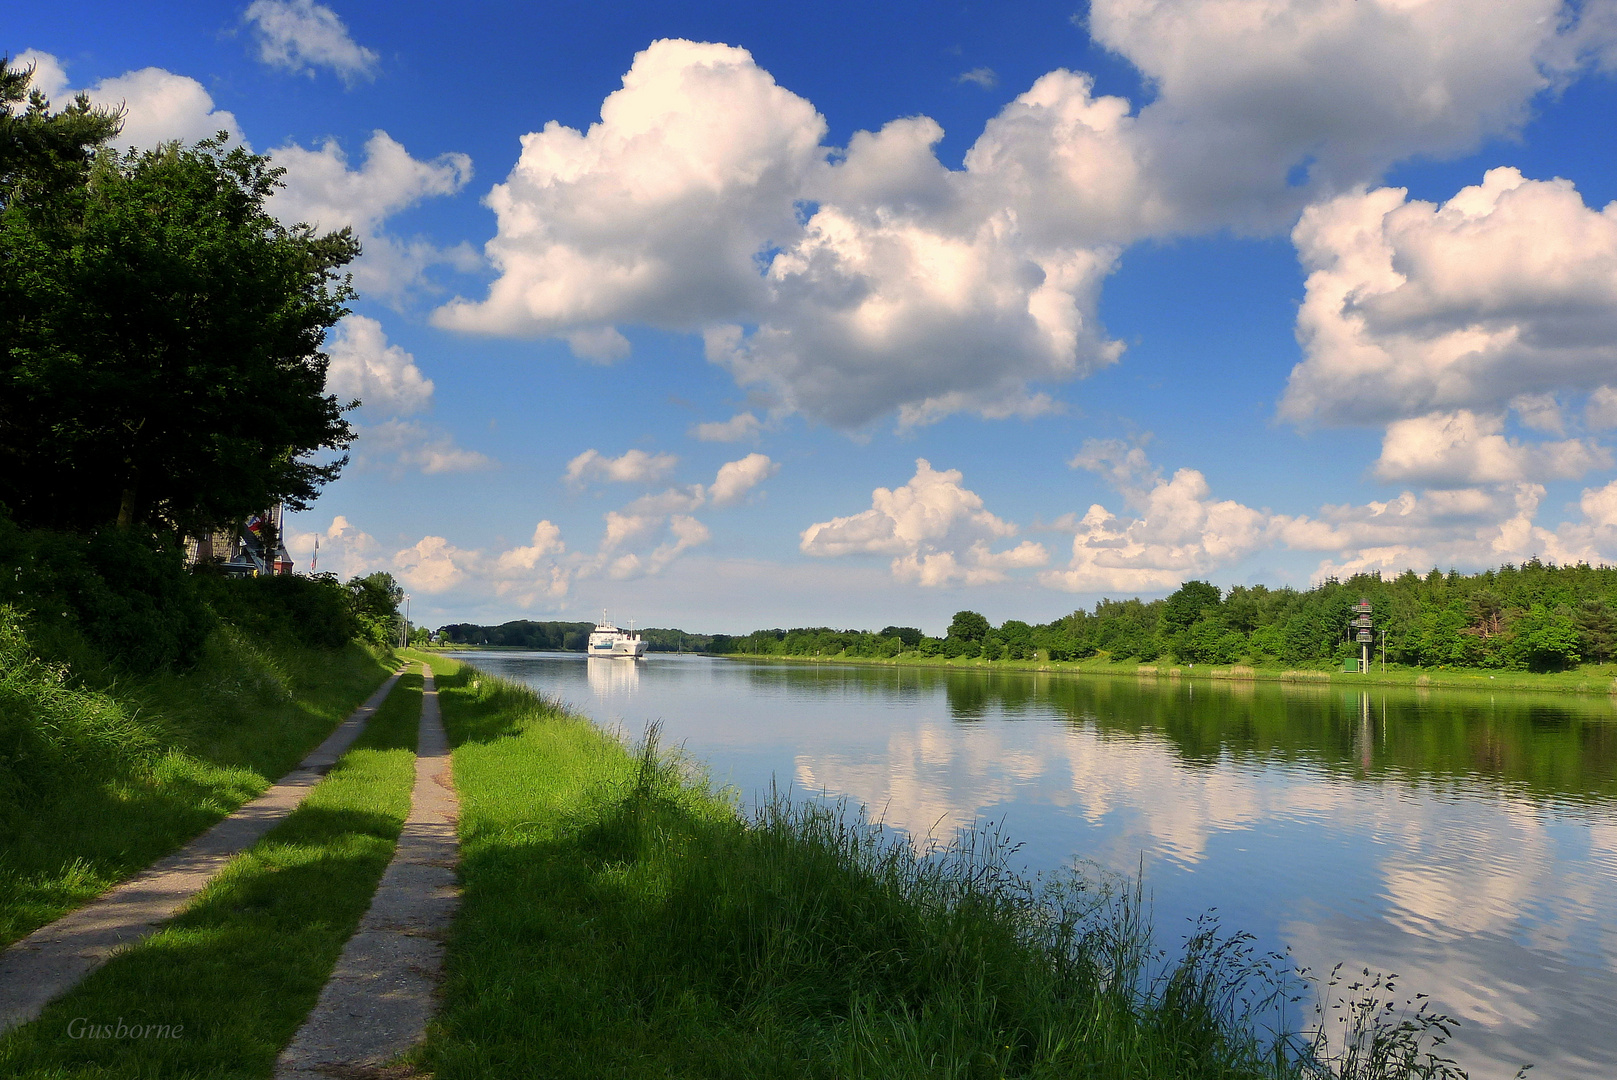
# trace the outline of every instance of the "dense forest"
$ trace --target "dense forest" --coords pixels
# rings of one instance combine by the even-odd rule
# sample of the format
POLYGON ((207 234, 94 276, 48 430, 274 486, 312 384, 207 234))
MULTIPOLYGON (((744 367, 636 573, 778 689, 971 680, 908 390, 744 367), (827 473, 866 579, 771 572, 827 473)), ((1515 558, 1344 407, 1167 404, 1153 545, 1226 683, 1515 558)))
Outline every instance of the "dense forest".
POLYGON ((773 655, 927 656, 1070 660, 1094 657, 1218 664, 1245 663, 1325 666, 1361 652, 1348 625, 1361 598, 1371 602, 1375 656, 1394 664, 1546 671, 1611 660, 1617 652, 1617 567, 1549 564, 1535 560, 1470 575, 1434 570, 1424 576, 1409 570, 1392 580, 1364 574, 1342 581, 1331 579, 1305 591, 1238 585, 1225 592, 1205 581, 1189 581, 1167 598, 1152 601, 1103 599, 1093 607, 1041 625, 1011 619, 996 627, 975 611, 958 612, 944 637, 929 637, 916 628, 889 626, 878 632, 816 628, 758 630, 744 637, 717 636, 708 648, 716 653, 773 655))

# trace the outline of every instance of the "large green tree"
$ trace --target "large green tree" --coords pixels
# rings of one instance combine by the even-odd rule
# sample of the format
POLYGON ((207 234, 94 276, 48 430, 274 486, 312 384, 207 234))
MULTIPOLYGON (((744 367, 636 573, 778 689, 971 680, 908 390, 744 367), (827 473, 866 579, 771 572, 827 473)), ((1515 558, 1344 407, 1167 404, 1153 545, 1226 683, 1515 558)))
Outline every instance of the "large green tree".
POLYGON ((971 642, 981 642, 990 630, 990 624, 984 615, 968 610, 963 610, 956 613, 947 631, 947 638, 971 642))
MULTIPOLYGON (((121 154, 87 145, 105 137, 83 115, 76 121, 84 152, 94 151, 76 183, 66 183, 25 145, 0 221, 0 499, 22 524, 83 530, 115 522, 188 532, 235 521, 278 500, 300 510, 339 472, 352 436, 342 404, 324 391, 327 360, 320 347, 353 293, 340 269, 359 253, 348 230, 324 235, 279 224, 264 208, 282 170, 224 138, 121 154)), ((50 114, 36 94, 24 122, 38 124, 50 114)), ((15 95, 15 73, 8 70, 5 92, 15 95)), ((72 156, 58 145, 50 153, 65 161, 72 156)))

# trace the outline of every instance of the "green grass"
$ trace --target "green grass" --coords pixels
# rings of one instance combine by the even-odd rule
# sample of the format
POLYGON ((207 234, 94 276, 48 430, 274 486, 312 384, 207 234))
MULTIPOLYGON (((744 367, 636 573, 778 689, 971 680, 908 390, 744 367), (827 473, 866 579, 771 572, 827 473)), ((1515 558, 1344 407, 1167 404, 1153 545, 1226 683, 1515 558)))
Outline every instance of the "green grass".
POLYGON ((749 818, 656 748, 654 731, 637 755, 529 690, 433 656, 462 802, 463 907, 451 937, 444 1008, 416 1062, 439 1080, 500 1077, 1114 1077, 1118 1078, 1403 1077, 1447 1075, 1428 1055, 1434 1017, 1379 1012, 1386 994, 1345 1002, 1347 1041, 1325 1062, 1305 1037, 1265 1038, 1258 1025, 1301 985, 1281 961, 1253 954, 1250 940, 1205 924, 1171 957, 1153 946, 1138 891, 1077 876, 1030 882, 1014 871, 1016 845, 991 832, 967 833, 948 848, 923 853, 840 807, 775 800, 749 818))
POLYGON ((113 960, 47 1009, 40 1019, 0 1041, 0 1076, 65 1077, 261 1078, 271 1075, 275 1058, 313 1006, 344 945, 357 926, 390 859, 410 803, 422 690, 420 675, 404 676, 357 742, 295 812, 247 853, 235 858, 185 911, 159 932, 113 960), (93 1025, 167 1025, 181 1033, 177 1038, 74 1039, 69 1032, 76 1018, 93 1025))
POLYGON ((27 751, 0 770, 0 947, 66 913, 184 843, 265 789, 293 766, 379 685, 389 669, 383 658, 356 645, 334 651, 263 645, 223 627, 209 639, 199 665, 184 674, 162 672, 100 686, 78 685, 69 673, 36 659, 19 625, 0 608, 0 743, 27 751))

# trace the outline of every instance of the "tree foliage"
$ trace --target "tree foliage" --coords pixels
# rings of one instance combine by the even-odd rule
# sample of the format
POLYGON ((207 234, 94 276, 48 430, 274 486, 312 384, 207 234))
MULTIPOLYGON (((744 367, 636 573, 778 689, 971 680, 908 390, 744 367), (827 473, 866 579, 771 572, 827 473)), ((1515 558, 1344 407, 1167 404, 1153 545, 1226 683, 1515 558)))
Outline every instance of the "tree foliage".
POLYGON ((1265 663, 1324 667, 1360 653, 1347 625, 1360 598, 1372 601, 1377 654, 1384 643, 1388 662, 1407 665, 1549 671, 1617 658, 1617 567, 1553 566, 1534 560, 1472 575, 1407 572, 1390 581, 1371 575, 1327 581, 1305 591, 1238 585, 1225 594, 1208 582, 1188 582, 1167 598, 1151 601, 1106 599, 1043 625, 1010 619, 997 628, 975 612, 958 612, 944 637, 934 638, 892 625, 879 632, 817 628, 761 630, 745 637, 715 639, 712 651, 772 655, 844 655, 856 657, 951 656, 1069 661, 1099 655, 1112 659, 1216 664, 1265 663))
POLYGON ((47 100, 39 91, 29 89, 35 67, 12 68, 9 57, 0 58, 0 214, 17 201, 43 208, 66 206, 60 199, 84 185, 96 150, 119 132, 122 120, 117 113, 92 107, 86 94, 80 93, 72 104, 52 114, 47 100))
POLYGON ((340 271, 359 251, 349 231, 323 235, 281 225, 264 209, 282 171, 221 135, 194 145, 117 153, 97 146, 116 130, 116 121, 80 103, 53 116, 36 92, 22 115, 14 113, 20 74, 7 68, 0 90, 0 183, 5 187, 0 239, 0 498, 24 526, 84 530, 115 521, 192 533, 240 519, 277 501, 302 510, 346 459, 316 461, 317 453, 342 451, 353 438, 341 403, 324 391, 327 360, 320 347, 352 293, 340 271))
POLYGON ((388 646, 397 643, 403 624, 399 609, 405 597, 404 588, 388 573, 378 571, 365 576, 355 576, 346 585, 358 636, 363 640, 378 646, 388 646))

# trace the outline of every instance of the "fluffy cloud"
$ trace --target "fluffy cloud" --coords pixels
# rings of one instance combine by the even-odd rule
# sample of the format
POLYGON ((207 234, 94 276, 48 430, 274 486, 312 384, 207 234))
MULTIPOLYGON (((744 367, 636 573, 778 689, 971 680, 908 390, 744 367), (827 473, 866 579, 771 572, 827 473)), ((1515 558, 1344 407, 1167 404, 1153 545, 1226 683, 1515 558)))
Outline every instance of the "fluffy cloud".
POLYGON ((402 416, 418 412, 430 406, 434 388, 433 382, 422 375, 411 354, 398 345, 389 345, 380 322, 367 316, 349 315, 336 325, 327 347, 330 363, 327 374, 326 391, 342 400, 358 399, 367 410, 379 415, 402 416))
POLYGON ((495 187, 488 198, 500 229, 487 252, 502 274, 483 303, 457 301, 438 312, 440 325, 483 332, 541 334, 626 321, 689 329, 757 304, 765 291, 754 261, 763 240, 795 234, 794 200, 800 197, 803 174, 820 159, 825 122, 808 102, 778 86, 745 49, 665 39, 638 54, 621 87, 603 101, 600 121, 584 133, 555 123, 523 137, 521 158, 506 182, 495 187))
POLYGON ((711 535, 706 526, 696 519, 687 515, 674 515, 668 522, 669 539, 659 545, 643 558, 637 553, 627 553, 612 560, 607 567, 607 574, 614 579, 623 579, 659 573, 683 552, 708 541, 711 535))
MULTIPOLYGON (((762 453, 752 453, 743 458, 721 465, 711 485, 693 484, 642 496, 608 517, 613 518, 624 517, 653 521, 674 513, 693 511, 707 505, 720 508, 736 504, 764 480, 778 472, 780 466, 762 453)), ((590 474, 610 476, 611 469, 622 466, 622 471, 651 478, 650 465, 665 464, 669 469, 677 459, 665 454, 656 459, 625 460, 629 455, 616 460, 589 456, 594 451, 588 451, 570 463, 567 479, 576 482, 590 474)), ((659 468, 657 475, 667 470, 659 468)))
POLYGON ((678 458, 671 454, 652 454, 633 448, 617 458, 610 458, 591 448, 569 461, 564 479, 571 484, 579 485, 593 479, 624 483, 650 483, 667 476, 678 463, 678 458))
POLYGON ((573 354, 579 358, 602 364, 609 364, 628 356, 632 348, 630 342, 613 326, 583 329, 567 333, 565 337, 573 354))
POLYGON ((710 442, 736 442, 756 438, 762 430, 762 422, 750 411, 737 414, 726 421, 705 422, 695 425, 690 432, 693 437, 701 441, 710 442))
POLYGON ((1407 200, 1404 189, 1380 189, 1348 195, 1308 208, 1292 235, 1310 275, 1297 329, 1307 357, 1293 370, 1281 404, 1281 415, 1296 421, 1375 422, 1459 409, 1499 411, 1518 396, 1601 388, 1617 363, 1617 203, 1598 211, 1588 208, 1568 180, 1529 181, 1513 168, 1489 170, 1481 185, 1464 188, 1443 205, 1407 200))
POLYGON ((1436 413, 1391 423, 1384 437, 1382 451, 1373 469, 1378 480, 1391 483, 1414 483, 1429 487, 1462 487, 1480 484, 1502 484, 1558 478, 1575 478, 1595 468, 1610 468, 1614 462, 1610 451, 1587 440, 1568 440, 1527 446, 1503 435, 1504 415, 1477 414, 1464 409, 1451 413, 1436 413))
POLYGON ((338 15, 330 8, 309 0, 255 0, 244 13, 245 20, 252 25, 258 42, 260 59, 267 64, 295 72, 306 72, 312 77, 316 68, 328 68, 350 85, 362 79, 374 79, 378 58, 375 52, 356 43, 338 15))
POLYGON ((991 551, 989 543, 1013 536, 1018 529, 985 509, 981 497, 963 486, 959 470, 935 471, 926 459, 917 459, 915 477, 897 489, 876 488, 870 510, 812 525, 801 533, 800 549, 808 555, 826 557, 865 554, 892 555, 891 569, 896 579, 928 586, 984 584, 1006 580, 1005 570, 1042 565, 1049 559, 1042 545, 1027 540, 1009 550, 991 551))
POLYGON ((1601 510, 1605 496, 1599 491, 1584 492, 1585 521, 1564 522, 1553 530, 1533 524, 1545 493, 1541 485, 1525 483, 1491 489, 1468 489, 1415 495, 1407 491, 1389 502, 1323 508, 1318 518, 1279 519, 1278 534, 1294 549, 1336 552, 1317 567, 1315 579, 1365 572, 1391 573, 1434 566, 1478 568, 1539 556, 1555 562, 1608 561, 1617 547, 1617 530, 1604 529, 1594 515, 1601 510))
POLYGON ((719 507, 728 506, 740 501, 761 482, 778 471, 779 465, 762 453, 752 453, 741 459, 722 465, 707 493, 712 505, 719 507))
POLYGON ((440 428, 414 421, 392 419, 380 423, 361 426, 358 430, 356 465, 360 467, 385 469, 397 475, 407 471, 435 474, 474 471, 493 467, 494 462, 484 454, 457 446, 452 435, 440 428))
POLYGON ((355 283, 366 293, 396 298, 424 283, 423 273, 429 266, 446 263, 466 268, 478 260, 468 247, 443 250, 424 240, 402 240, 385 232, 382 224, 389 217, 428 198, 450 196, 460 191, 472 177, 472 161, 463 153, 444 153, 429 161, 417 159, 387 133, 377 129, 366 143, 364 165, 351 169, 343 148, 332 138, 313 150, 292 143, 270 152, 276 164, 285 168, 284 186, 271 197, 268 208, 285 224, 305 223, 327 231, 351 226, 362 242, 364 252, 354 268, 355 283))
POLYGON ((1510 402, 1510 406, 1522 424, 1531 429, 1559 436, 1566 435, 1566 418, 1560 402, 1554 393, 1520 394, 1510 402))
POLYGON ((393 555, 390 565, 408 588, 434 594, 461 588, 501 597, 523 608, 545 600, 557 600, 567 595, 574 571, 566 561, 566 549, 557 527, 549 520, 539 521, 529 544, 494 553, 460 548, 441 536, 427 536, 393 555))
POLYGON ((1179 469, 1167 480, 1149 464, 1141 447, 1118 442, 1091 440, 1070 464, 1110 478, 1136 516, 1124 519, 1096 503, 1077 522, 1070 559, 1065 568, 1048 570, 1039 577, 1046 586, 1074 592, 1158 592, 1236 561, 1270 544, 1276 524, 1269 514, 1234 501, 1213 499, 1204 475, 1195 469, 1179 469))
POLYGON ((1392 499, 1359 505, 1326 505, 1314 516, 1283 517, 1276 520, 1277 535, 1291 549, 1332 553, 1346 563, 1387 565, 1406 560, 1396 568, 1431 565, 1421 553, 1457 544, 1471 548, 1480 543, 1493 549, 1503 533, 1501 522, 1529 523, 1542 497, 1543 489, 1535 485, 1509 485, 1494 489, 1470 488, 1429 492, 1418 495, 1407 491, 1392 499))
POLYGON ((826 125, 810 103, 780 87, 740 48, 665 39, 642 51, 587 133, 553 123, 524 138, 520 164, 489 196, 500 227, 487 252, 502 274, 483 301, 457 300, 436 312, 438 324, 481 333, 561 335, 584 357, 620 356, 626 344, 598 337, 620 322, 703 332, 709 357, 777 408, 854 429, 896 410, 902 424, 924 423, 961 410, 991 417, 1038 414, 1055 406, 1041 385, 1078 378, 1116 360, 1122 349, 1099 325, 1097 293, 1125 246, 1142 238, 1223 228, 1268 231, 1289 226, 1302 206, 1377 179, 1390 164, 1414 155, 1455 155, 1522 126, 1534 96, 1612 58, 1617 22, 1603 6, 1532 0, 1480 9, 1461 0, 1359 2, 1096 0, 1088 16, 1094 40, 1136 64, 1156 96, 1144 106, 1093 93, 1092 77, 1060 69, 1040 78, 989 122, 958 170, 945 167, 933 152, 942 130, 925 116, 896 120, 839 148, 822 146, 826 125))
MULTIPOLYGON (((1050 412, 1049 396, 1029 389, 1028 383, 1065 381, 1114 362, 1123 346, 1103 336, 1095 313, 1101 284, 1116 265, 1116 249, 1041 251, 1031 248, 1010 217, 1000 214, 972 221, 939 221, 928 211, 824 205, 806 224, 800 241, 772 259, 767 276, 771 301, 756 330, 747 335, 736 324, 710 328, 705 338, 708 358, 728 369, 740 385, 757 388, 782 405, 844 428, 859 427, 895 409, 906 427, 965 410, 994 418, 1050 412)), ((841 168, 859 165, 857 140, 841 168)))
POLYGON ((1480 6, 1460 0, 1360 0, 1356 2, 1213 0, 1189 5, 1163 0, 1097 0, 1089 7, 1088 28, 1095 41, 1130 60, 1156 91, 1155 100, 1141 110, 1124 147, 1141 169, 1154 200, 1182 227, 1284 227, 1304 202, 1376 180, 1391 164, 1415 155, 1437 157, 1468 153, 1486 138, 1516 132, 1527 119, 1536 94, 1565 82, 1617 40, 1608 5, 1536 0, 1480 6))
POLYGON ((1101 334, 1094 310, 1099 284, 1115 265, 1115 248, 1047 250, 1024 236, 1010 207, 975 195, 974 182, 943 167, 931 151, 942 130, 925 118, 895 122, 877 133, 861 133, 828 165, 824 121, 809 103, 783 89, 740 48, 661 40, 638 55, 621 88, 602 104, 602 121, 583 133, 555 124, 525 138, 518 167, 489 197, 500 227, 487 252, 502 274, 483 302, 454 301, 435 314, 439 325, 480 332, 561 335, 588 357, 575 335, 625 321, 705 333, 708 356, 781 407, 851 428, 901 407, 909 424, 968 409, 993 417, 1049 411, 1049 397, 1026 387, 1030 381, 1067 379, 1115 360, 1122 347, 1101 334))
POLYGON ((1133 516, 1124 519, 1097 503, 1078 521, 1069 566, 1044 572, 1039 579, 1049 587, 1088 593, 1162 592, 1274 546, 1322 554, 1315 579, 1364 572, 1398 572, 1438 565, 1477 568, 1539 556, 1561 562, 1610 560, 1617 547, 1617 483, 1583 492, 1583 518, 1548 529, 1533 523, 1546 494, 1543 485, 1518 479, 1522 474, 1548 470, 1570 475, 1589 457, 1609 454, 1579 441, 1526 448, 1497 435, 1497 417, 1429 417, 1391 430, 1383 463, 1444 482, 1466 473, 1486 477, 1470 486, 1452 486, 1359 505, 1327 505, 1313 515, 1283 515, 1212 497, 1205 476, 1193 469, 1179 469, 1168 479, 1150 463, 1141 447, 1114 441, 1090 441, 1070 464, 1103 475, 1118 489, 1133 516))
MULTIPOLYGON (((103 80, 83 90, 95 105, 123 110, 123 125, 114 145, 152 149, 162 142, 177 140, 192 142, 225 131, 238 142, 243 137, 237 120, 231 112, 215 108, 212 97, 198 81, 153 66, 103 80)), ((31 86, 41 91, 58 110, 80 91, 70 89, 64 66, 54 55, 28 49, 15 57, 14 66, 35 65, 31 86)))
POLYGON ((533 571, 543 557, 564 552, 566 547, 561 540, 559 528, 549 521, 538 522, 530 544, 512 549, 502 553, 497 557, 495 564, 498 569, 509 572, 533 571))
POLYGON ((1608 429, 1617 427, 1617 390, 1609 386, 1601 386, 1591 393, 1585 413, 1585 419, 1589 426, 1596 429, 1608 429))
MULTIPOLYGON (((290 144, 269 152, 276 165, 286 168, 283 184, 268 200, 268 208, 285 224, 307 223, 325 230, 353 227, 365 250, 354 268, 355 281, 366 294, 394 297, 422 284, 426 267, 447 263, 462 269, 475 268, 481 260, 465 243, 446 251, 422 239, 399 239, 382 230, 385 219, 429 197, 455 195, 472 179, 472 162, 464 153, 444 153, 429 161, 417 160, 385 132, 375 131, 366 144, 364 166, 352 170, 339 143, 329 139, 316 150, 290 144)), ((124 110, 123 128, 115 144, 150 149, 165 141, 193 142, 225 130, 235 141, 246 142, 234 114, 215 108, 210 94, 194 79, 157 68, 147 68, 104 80, 85 90, 94 104, 124 110)), ((18 55, 15 64, 35 64, 34 83, 58 108, 73 96, 64 68, 55 56, 30 50, 18 55)))
POLYGON ((1617 529, 1617 479, 1598 489, 1588 489, 1583 492, 1580 507, 1589 523, 1595 527, 1617 529))
MULTIPOLYGON (((576 576, 585 577, 604 572, 615 580, 659 573, 686 551, 710 540, 710 530, 691 513, 706 506, 720 508, 737 504, 780 467, 768 457, 758 452, 720 466, 711 484, 696 483, 646 494, 603 516, 605 527, 595 555, 577 557, 572 564, 576 576)), ((570 461, 565 479, 576 486, 593 479, 639 483, 660 479, 672 471, 678 459, 670 454, 653 455, 634 449, 617 458, 607 458, 591 448, 570 461)))
POLYGON ((343 579, 368 573, 380 567, 380 546, 373 536, 353 526, 345 516, 337 515, 326 530, 302 531, 293 526, 287 529, 286 546, 295 563, 316 572, 334 574, 343 579))
POLYGON ((445 153, 430 161, 415 160, 403 146, 382 130, 375 130, 365 145, 365 165, 351 170, 346 154, 335 139, 329 139, 316 150, 290 144, 271 152, 277 164, 286 168, 285 187, 274 195, 270 207, 282 221, 306 223, 327 230, 349 225, 364 234, 374 234, 382 220, 428 197, 451 195, 462 189, 472 176, 471 158, 461 153, 445 153))
POLYGON ((415 545, 394 554, 394 565, 403 581, 410 588, 428 593, 443 592, 464 582, 469 575, 462 564, 475 561, 479 553, 465 551, 454 546, 445 537, 425 536, 415 545))

